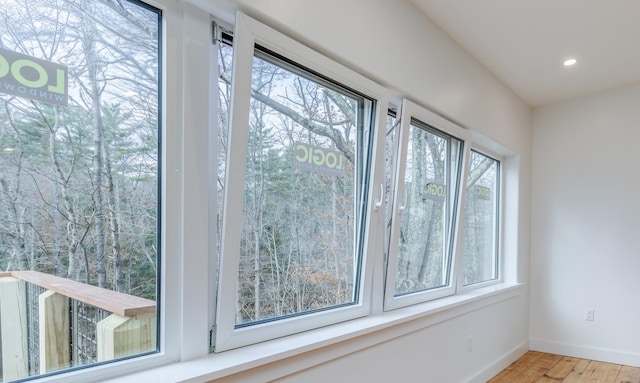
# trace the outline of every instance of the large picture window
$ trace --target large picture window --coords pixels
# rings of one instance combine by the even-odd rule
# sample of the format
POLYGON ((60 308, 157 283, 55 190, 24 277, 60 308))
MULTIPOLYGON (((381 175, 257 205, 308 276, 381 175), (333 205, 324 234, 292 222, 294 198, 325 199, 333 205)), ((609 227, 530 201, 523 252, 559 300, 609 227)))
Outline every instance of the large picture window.
POLYGON ((158 351, 157 317, 159 259, 160 155, 161 11, 138 1, 47 1, 1 0, 0 5, 0 206, 0 297, 1 380, 5 382, 158 351), (135 340, 117 337, 127 327, 135 340))

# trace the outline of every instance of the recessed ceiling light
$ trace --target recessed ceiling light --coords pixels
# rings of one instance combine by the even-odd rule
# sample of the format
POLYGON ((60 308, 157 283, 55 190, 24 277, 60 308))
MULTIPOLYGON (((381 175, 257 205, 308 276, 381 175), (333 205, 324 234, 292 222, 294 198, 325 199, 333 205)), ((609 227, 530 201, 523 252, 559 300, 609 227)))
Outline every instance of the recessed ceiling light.
POLYGON ((563 64, 564 66, 569 67, 574 65, 578 62, 577 61, 575 58, 571 58, 566 60, 565 60, 563 64))

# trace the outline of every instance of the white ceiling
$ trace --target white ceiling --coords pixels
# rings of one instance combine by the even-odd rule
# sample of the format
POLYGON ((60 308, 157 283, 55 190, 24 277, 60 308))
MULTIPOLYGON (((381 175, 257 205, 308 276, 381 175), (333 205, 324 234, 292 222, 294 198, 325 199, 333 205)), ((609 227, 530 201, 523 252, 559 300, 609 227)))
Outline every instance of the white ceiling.
POLYGON ((524 100, 534 107, 558 102, 633 83, 640 82, 640 0, 410 0, 429 17, 524 100), (579 61, 574 67, 564 68, 562 62, 568 57, 574 57, 579 61))

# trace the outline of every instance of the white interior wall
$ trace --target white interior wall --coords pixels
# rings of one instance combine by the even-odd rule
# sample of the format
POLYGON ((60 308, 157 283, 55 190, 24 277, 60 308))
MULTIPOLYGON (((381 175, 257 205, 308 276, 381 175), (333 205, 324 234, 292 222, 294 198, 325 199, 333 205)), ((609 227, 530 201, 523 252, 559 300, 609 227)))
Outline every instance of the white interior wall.
MULTIPOLYGON (((503 362, 511 360, 527 350, 527 342, 516 344, 523 341, 523 333, 527 332, 527 321, 514 320, 514 313, 526 311, 525 301, 519 297, 504 301, 426 328, 422 328, 408 334, 325 363, 312 366, 302 371, 286 376, 280 376, 279 372, 289 370, 288 364, 308 365, 303 359, 316 357, 312 355, 301 355, 215 381, 215 383, 244 383, 270 381, 282 383, 371 382, 470 382, 483 383, 506 367, 503 362), (468 334, 473 334, 474 349, 469 352, 466 348, 468 334)), ((329 346, 332 348, 351 347, 348 343, 329 346)), ((327 352, 325 350, 318 350, 308 354, 327 352)), ((421 324, 409 324, 419 328, 421 324)))
POLYGON ((636 146, 640 140, 640 84, 581 99, 538 109, 534 112, 533 151, 533 193, 530 331, 532 349, 640 366, 640 300, 637 295, 640 290, 640 236, 638 232, 640 212, 638 197, 640 185, 636 146), (585 321, 585 308, 595 308, 594 321, 585 321))

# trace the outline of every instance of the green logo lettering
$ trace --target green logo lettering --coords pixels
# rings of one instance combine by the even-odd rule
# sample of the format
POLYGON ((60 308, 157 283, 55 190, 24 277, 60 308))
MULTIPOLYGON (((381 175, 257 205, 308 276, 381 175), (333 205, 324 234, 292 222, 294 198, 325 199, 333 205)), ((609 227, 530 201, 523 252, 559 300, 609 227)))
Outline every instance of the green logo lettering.
POLYGON ((11 72, 14 78, 20 83, 26 86, 34 88, 39 88, 47 84, 48 80, 48 76, 44 68, 38 64, 30 60, 24 59, 19 59, 14 62, 11 66, 11 72), (29 67, 35 70, 38 74, 38 79, 34 80, 30 80, 24 77, 21 71, 25 67, 29 67))
POLYGON ((65 84, 65 74, 64 70, 58 68, 57 70, 56 68, 56 85, 49 85, 48 88, 49 91, 54 92, 60 94, 64 94, 66 89, 65 84))
POLYGON ((0 78, 2 78, 6 76, 9 72, 10 68, 10 66, 7 59, 4 56, 0 55, 0 78))

